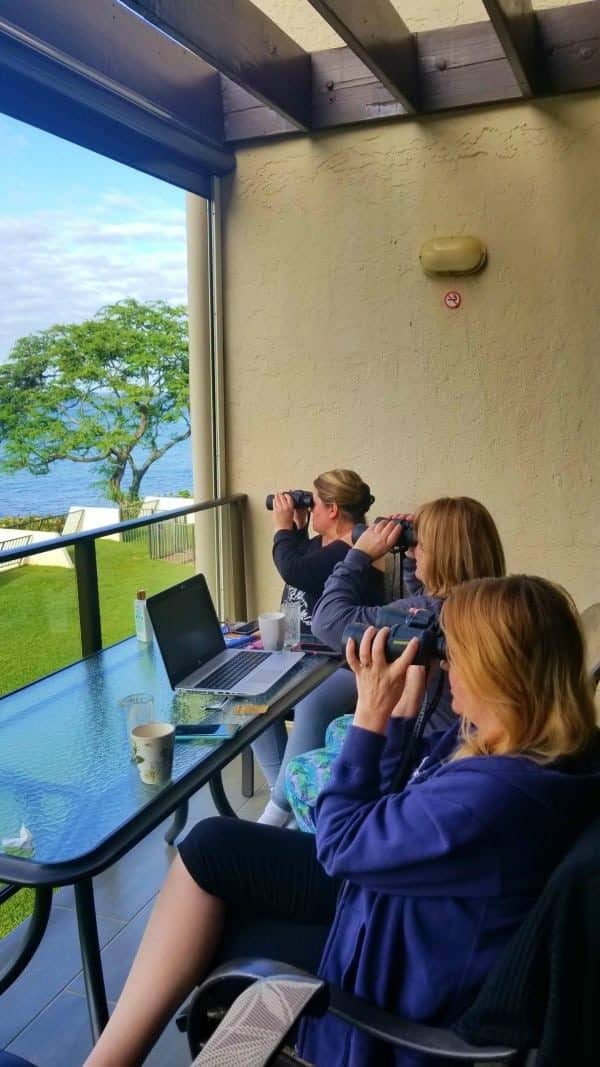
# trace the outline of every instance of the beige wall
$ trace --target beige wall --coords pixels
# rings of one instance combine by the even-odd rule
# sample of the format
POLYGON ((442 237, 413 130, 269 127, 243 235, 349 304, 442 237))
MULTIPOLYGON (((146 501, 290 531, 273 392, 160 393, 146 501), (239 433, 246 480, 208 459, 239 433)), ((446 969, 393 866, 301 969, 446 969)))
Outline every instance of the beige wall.
MULTIPOLYGON (((257 6, 303 48, 309 51, 338 47, 344 43, 321 16, 312 8, 307 0, 252 0, 257 6)), ((488 18, 482 0, 390 0, 411 32, 417 32, 484 21, 488 18)), ((578 3, 582 0, 535 0, 534 6, 536 10, 578 3)))
POLYGON ((442 118, 372 125, 310 138, 294 138, 238 150, 238 170, 225 187, 225 315, 229 488, 250 493, 253 610, 274 605, 281 587, 270 560, 270 520, 263 506, 264 494, 275 487, 309 486, 316 473, 336 465, 355 467, 370 483, 376 498, 375 513, 407 508, 443 493, 476 495, 492 510, 503 536, 510 569, 544 574, 567 585, 581 608, 600 597, 597 425, 600 402, 598 359, 600 288, 598 197, 600 167, 600 93, 470 112, 442 118), (418 263, 419 246, 432 235, 474 233, 488 244, 490 262, 482 275, 450 281, 425 278, 418 263), (443 307, 443 292, 456 286, 462 292, 463 306, 452 313, 443 307))

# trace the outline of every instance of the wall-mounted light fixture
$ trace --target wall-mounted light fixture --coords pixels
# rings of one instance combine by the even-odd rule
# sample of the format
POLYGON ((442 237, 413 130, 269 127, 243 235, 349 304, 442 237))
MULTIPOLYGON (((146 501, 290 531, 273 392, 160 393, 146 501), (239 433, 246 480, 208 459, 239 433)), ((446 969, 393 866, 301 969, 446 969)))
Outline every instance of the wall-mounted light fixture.
POLYGON ((420 262, 426 273, 434 275, 459 275, 475 273, 485 265, 487 254, 486 247, 479 238, 465 235, 444 237, 436 237, 429 240, 422 246, 420 253, 420 262))

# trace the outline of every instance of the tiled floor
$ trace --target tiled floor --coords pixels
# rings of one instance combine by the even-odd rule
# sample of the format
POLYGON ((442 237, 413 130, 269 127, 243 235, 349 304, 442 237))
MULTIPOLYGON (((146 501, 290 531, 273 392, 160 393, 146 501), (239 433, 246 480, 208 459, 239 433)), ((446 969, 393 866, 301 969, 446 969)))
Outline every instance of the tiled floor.
MULTIPOLYGON (((81 968, 72 888, 66 886, 55 894, 50 922, 41 945, 25 972, 0 999, 0 1047, 28 1058, 39 1067, 79 1067, 92 1045, 81 968)), ((174 852, 163 840, 166 823, 160 827, 113 867, 94 880, 94 886, 107 995, 112 1006, 121 988, 138 944, 155 896, 163 881, 174 852)), ((223 779, 230 802, 241 817, 255 819, 266 803, 267 792, 259 771, 255 796, 247 801, 240 793, 240 763, 236 760, 224 772, 223 779)), ((186 1040, 171 1021, 147 1062, 148 1067, 183 1067, 190 1063, 186 1040)), ((206 787, 191 801, 189 824, 216 812, 206 787)), ((11 940, 17 933, 0 942, 0 970, 11 954, 11 940)))

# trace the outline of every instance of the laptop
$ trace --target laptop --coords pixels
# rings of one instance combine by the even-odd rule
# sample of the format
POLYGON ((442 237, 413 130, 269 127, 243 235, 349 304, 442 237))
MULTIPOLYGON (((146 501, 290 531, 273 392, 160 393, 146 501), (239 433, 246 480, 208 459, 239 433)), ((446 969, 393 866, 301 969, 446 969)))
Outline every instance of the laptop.
POLYGON ((191 691, 210 691, 242 696, 255 696, 266 692, 280 681, 303 657, 303 652, 267 652, 258 650, 227 648, 205 578, 201 573, 147 598, 147 608, 172 689, 191 691))

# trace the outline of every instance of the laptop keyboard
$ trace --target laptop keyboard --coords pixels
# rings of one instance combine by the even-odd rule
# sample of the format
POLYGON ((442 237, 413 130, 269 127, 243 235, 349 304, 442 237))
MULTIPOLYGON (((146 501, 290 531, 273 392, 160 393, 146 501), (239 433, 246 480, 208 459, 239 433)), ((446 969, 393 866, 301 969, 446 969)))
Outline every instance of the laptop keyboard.
POLYGON ((195 687, 205 689, 228 689, 261 663, 271 656, 270 652, 241 652, 228 663, 218 668, 202 679, 195 687))

